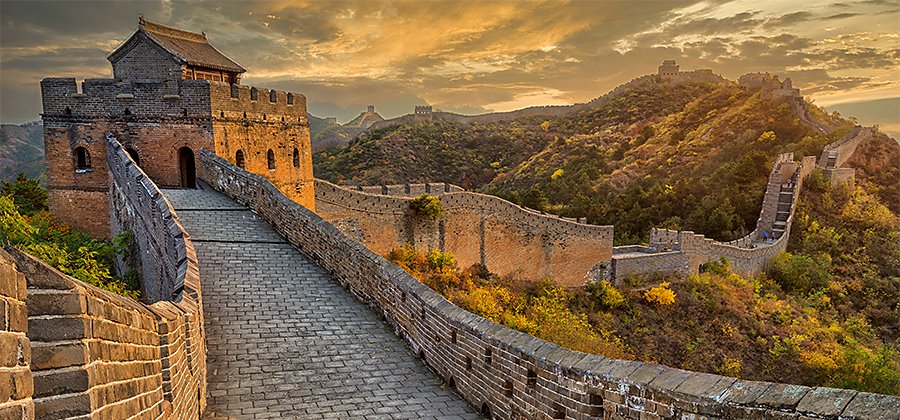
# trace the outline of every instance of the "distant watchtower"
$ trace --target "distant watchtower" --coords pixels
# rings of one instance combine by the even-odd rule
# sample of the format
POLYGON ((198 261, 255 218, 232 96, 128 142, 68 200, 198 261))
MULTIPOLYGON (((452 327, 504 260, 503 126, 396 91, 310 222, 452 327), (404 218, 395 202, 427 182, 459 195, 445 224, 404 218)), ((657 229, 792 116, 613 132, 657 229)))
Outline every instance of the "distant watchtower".
POLYGON ((433 111, 432 106, 428 105, 423 106, 415 106, 414 110, 414 114, 417 119, 433 119, 433 111))
POLYGON ((106 57, 112 65, 114 79, 87 79, 79 88, 74 78, 47 78, 41 81, 48 192, 51 213, 61 222, 85 228, 97 235, 109 237, 108 215, 106 151, 104 133, 110 131, 122 142, 135 162, 158 186, 191 188, 196 185, 196 156, 200 149, 207 149, 250 171, 264 176, 289 197, 314 211, 313 181, 306 99, 303 95, 240 85, 245 69, 212 46, 204 33, 195 33, 154 23, 141 18, 136 31, 106 57))
POLYGON ((658 68, 658 76, 669 77, 677 76, 679 73, 679 66, 677 65, 675 60, 664 60, 662 64, 658 68))
POLYGON ((363 130, 367 129, 375 123, 385 119, 375 111, 375 105, 368 105, 366 111, 361 113, 351 121, 345 124, 346 127, 351 127, 363 130))

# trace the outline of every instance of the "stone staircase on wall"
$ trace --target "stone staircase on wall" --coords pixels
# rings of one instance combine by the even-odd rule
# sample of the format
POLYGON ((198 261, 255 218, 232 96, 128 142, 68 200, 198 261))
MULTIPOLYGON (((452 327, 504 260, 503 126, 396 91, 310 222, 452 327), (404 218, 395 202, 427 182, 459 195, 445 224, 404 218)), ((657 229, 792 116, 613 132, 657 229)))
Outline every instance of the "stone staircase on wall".
POLYGON ((788 227, 787 223, 793 211, 795 184, 800 171, 799 167, 796 173, 789 183, 781 185, 777 204, 775 220, 770 228, 773 239, 779 239, 784 235, 788 227))

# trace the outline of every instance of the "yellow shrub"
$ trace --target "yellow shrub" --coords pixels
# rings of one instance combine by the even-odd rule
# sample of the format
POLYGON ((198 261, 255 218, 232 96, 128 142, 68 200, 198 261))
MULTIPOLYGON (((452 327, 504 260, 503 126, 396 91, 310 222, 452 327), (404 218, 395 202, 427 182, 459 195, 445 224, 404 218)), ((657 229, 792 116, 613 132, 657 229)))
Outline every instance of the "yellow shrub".
POLYGON ((644 297, 648 302, 663 305, 669 305, 674 303, 676 295, 669 287, 669 282, 664 282, 657 286, 652 288, 644 292, 644 297))

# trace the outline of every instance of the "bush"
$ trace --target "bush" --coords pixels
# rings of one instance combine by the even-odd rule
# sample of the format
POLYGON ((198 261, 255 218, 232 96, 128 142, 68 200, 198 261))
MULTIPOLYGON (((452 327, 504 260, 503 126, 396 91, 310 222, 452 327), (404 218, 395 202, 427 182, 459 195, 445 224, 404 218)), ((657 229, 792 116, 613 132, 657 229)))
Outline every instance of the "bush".
MULTIPOLYGON (((138 277, 136 273, 126 274, 125 278, 116 278, 111 273, 117 249, 111 242, 94 239, 85 232, 71 229, 67 226, 53 224, 47 212, 42 210, 29 217, 18 212, 11 196, 0 196, 0 246, 13 246, 47 263, 62 272, 87 283, 118 294, 136 299, 140 296, 138 277)), ((122 238, 117 238, 117 243, 127 243, 126 232, 122 238)))
POLYGON ((795 292, 806 294, 826 286, 831 278, 831 258, 826 254, 818 254, 816 260, 804 254, 793 254, 785 252, 776 256, 772 262, 771 274, 784 291, 795 292))
POLYGON ((414 199, 409 202, 409 207, 413 210, 416 215, 428 218, 433 220, 437 220, 443 216, 444 209, 442 203, 437 197, 426 194, 422 194, 422 195, 414 199))
POLYGON ((709 273, 724 277, 727 277, 731 272, 731 264, 729 260, 725 257, 721 257, 719 261, 709 261, 700 265, 699 270, 702 273, 709 273))
POLYGON ((625 302, 623 295, 613 286, 607 280, 603 280, 594 283, 590 283, 586 286, 589 293, 595 298, 596 298, 601 307, 608 309, 614 309, 622 306, 625 302))
POLYGON ((669 287, 669 282, 663 282, 658 286, 654 287, 644 292, 644 297, 648 302, 660 305, 670 305, 674 303, 676 295, 669 287))
POLYGON ((24 215, 31 216, 40 211, 48 209, 48 198, 47 191, 41 187, 37 180, 31 179, 25 176, 24 173, 19 173, 14 183, 3 181, 0 187, 0 195, 11 196, 17 210, 24 215))

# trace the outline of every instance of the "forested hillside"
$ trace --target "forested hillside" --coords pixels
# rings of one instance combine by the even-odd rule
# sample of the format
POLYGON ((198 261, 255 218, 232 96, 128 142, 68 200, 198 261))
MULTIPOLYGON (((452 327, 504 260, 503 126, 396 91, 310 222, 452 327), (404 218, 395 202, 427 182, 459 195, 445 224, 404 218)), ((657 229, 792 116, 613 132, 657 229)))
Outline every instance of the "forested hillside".
POLYGON ((720 240, 733 240, 754 229, 768 173, 777 153, 794 151, 798 156, 819 154, 824 145, 842 137, 854 124, 826 113, 799 98, 789 98, 728 82, 688 81, 659 81, 635 83, 593 107, 557 117, 527 117, 509 121, 466 124, 443 121, 421 121, 365 132, 346 148, 314 155, 315 175, 342 184, 365 184, 442 181, 493 194, 527 206, 571 217, 587 217, 591 223, 615 224, 617 244, 634 243, 645 239, 650 226, 692 230, 720 240), (798 117, 797 106, 819 124, 832 130, 824 135, 798 117))

